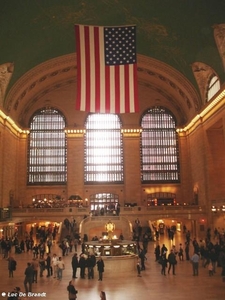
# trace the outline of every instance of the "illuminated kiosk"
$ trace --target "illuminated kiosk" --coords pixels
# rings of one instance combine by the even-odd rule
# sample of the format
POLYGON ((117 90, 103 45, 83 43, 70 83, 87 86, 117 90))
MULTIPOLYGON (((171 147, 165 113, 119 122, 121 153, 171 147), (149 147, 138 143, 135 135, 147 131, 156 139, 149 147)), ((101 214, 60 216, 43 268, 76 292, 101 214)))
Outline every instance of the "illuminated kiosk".
POLYGON ((118 239, 116 235, 112 235, 115 229, 115 224, 110 221, 104 225, 106 230, 105 234, 99 241, 95 241, 85 242, 85 253, 90 254, 94 253, 97 257, 102 256, 105 263, 105 267, 106 273, 108 269, 108 271, 118 273, 118 271, 122 272, 126 272, 135 271, 136 269, 137 256, 136 251, 136 242, 129 240, 122 240, 118 239))

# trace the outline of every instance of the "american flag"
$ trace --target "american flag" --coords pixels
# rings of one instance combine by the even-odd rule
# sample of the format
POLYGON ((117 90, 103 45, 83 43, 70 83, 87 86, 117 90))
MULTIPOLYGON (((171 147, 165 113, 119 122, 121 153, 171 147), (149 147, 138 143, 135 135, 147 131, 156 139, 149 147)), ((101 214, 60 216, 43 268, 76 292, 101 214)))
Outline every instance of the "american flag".
POLYGON ((75 25, 77 60, 77 89, 76 108, 77 110, 100 113, 132 113, 138 111, 137 69, 136 50, 136 26, 104 27, 80 25, 75 25))

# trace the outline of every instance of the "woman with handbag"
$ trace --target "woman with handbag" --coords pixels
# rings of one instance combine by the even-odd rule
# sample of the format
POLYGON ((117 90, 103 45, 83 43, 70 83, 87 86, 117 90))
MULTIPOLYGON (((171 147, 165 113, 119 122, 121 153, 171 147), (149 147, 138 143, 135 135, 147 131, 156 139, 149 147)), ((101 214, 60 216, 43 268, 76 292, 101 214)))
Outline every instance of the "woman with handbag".
POLYGON ((72 281, 70 281, 68 287, 67 285, 68 296, 69 300, 73 300, 77 299, 77 294, 78 292, 75 288, 72 281))

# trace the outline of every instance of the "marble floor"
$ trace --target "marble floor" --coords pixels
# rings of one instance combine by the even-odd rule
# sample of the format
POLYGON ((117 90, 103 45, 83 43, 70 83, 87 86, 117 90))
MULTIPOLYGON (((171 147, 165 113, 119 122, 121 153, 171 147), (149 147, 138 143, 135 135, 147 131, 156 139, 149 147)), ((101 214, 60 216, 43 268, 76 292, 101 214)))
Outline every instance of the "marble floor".
MULTIPOLYGON (((189 261, 178 262, 176 269, 176 275, 161 275, 160 270, 161 266, 155 261, 154 252, 155 242, 149 242, 146 265, 146 270, 141 273, 142 277, 138 277, 136 270, 132 272, 114 273, 105 272, 103 281, 98 281, 97 272, 95 269, 95 278, 92 280, 78 278, 74 280, 76 289, 78 290, 78 300, 91 300, 100 299, 100 291, 105 291, 108 300, 137 300, 135 299, 147 300, 151 299, 158 300, 184 300, 189 299, 220 300, 225 299, 225 282, 222 282, 221 272, 221 268, 217 268, 216 275, 209 277, 207 268, 200 266, 199 276, 192 276, 192 267, 189 261)), ((64 258, 65 264, 62 282, 52 277, 46 278, 46 274, 43 278, 38 278, 38 282, 33 284, 33 292, 40 293, 43 297, 32 296, 28 299, 42 299, 57 300, 68 299, 66 288, 71 278, 72 271, 71 264, 72 252, 64 258)), ((32 260, 32 253, 13 254, 17 262, 17 268, 12 279, 8 277, 7 262, 5 259, 1 259, 0 274, 0 299, 7 299, 4 293, 12 291, 14 287, 19 286, 24 292, 23 282, 26 263, 32 260)), ((181 233, 177 233, 173 242, 178 248, 179 243, 184 243, 183 237, 181 233)), ((164 242, 169 250, 171 247, 171 242, 166 236, 159 239, 160 247, 164 242)), ((54 245, 52 251, 60 255, 61 251, 58 245, 54 245)), ((78 249, 78 254, 80 254, 80 249, 78 249)), ((27 299, 22 296, 21 299, 27 299)))

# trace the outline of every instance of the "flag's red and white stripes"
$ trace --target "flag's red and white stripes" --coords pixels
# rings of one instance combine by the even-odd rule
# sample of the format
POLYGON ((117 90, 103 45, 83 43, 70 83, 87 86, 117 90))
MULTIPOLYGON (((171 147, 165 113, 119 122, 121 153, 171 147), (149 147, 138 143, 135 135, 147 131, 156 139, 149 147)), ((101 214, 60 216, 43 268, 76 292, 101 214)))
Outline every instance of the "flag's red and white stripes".
POLYGON ((104 27, 100 27, 80 25, 75 25, 77 53, 77 90, 76 109, 84 111, 104 113, 123 113, 138 112, 138 106, 137 75, 137 67, 136 63, 132 64, 116 65, 110 66, 105 64, 104 27))

